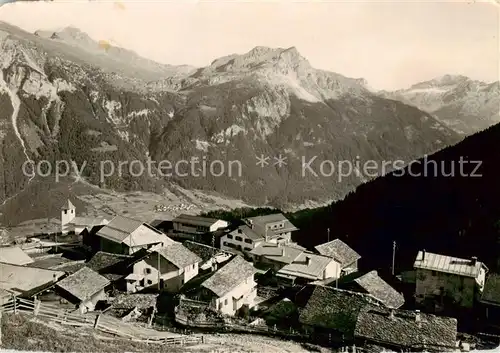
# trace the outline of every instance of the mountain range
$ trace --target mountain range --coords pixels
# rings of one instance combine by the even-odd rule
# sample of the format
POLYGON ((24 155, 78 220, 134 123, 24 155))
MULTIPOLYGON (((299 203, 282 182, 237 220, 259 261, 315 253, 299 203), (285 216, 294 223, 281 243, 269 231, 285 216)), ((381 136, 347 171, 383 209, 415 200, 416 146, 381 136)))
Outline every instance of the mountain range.
POLYGON ((500 82, 487 83, 471 79, 461 75, 445 75, 438 78, 416 84, 407 89, 399 90, 392 92, 381 92, 381 96, 399 100, 415 106, 431 114, 459 134, 468 135, 485 129, 500 122, 500 82))
MULTIPOLYGON (((74 27, 55 32, 40 31, 29 33, 8 24, 0 23, 0 201, 8 207, 9 198, 14 197, 29 184, 40 182, 40 177, 32 178, 23 174, 22 167, 26 160, 47 160, 54 165, 57 160, 74 160, 79 167, 86 163, 82 176, 85 182, 107 189, 157 191, 175 184, 188 189, 197 189, 244 200, 252 204, 294 207, 310 201, 325 202, 341 198, 356 187, 371 178, 355 168, 354 172, 339 181, 335 175, 304 175, 302 162, 316 157, 315 169, 323 160, 335 165, 340 161, 410 161, 458 142, 463 138, 462 131, 448 121, 445 114, 436 113, 450 108, 443 106, 434 110, 418 102, 408 102, 410 95, 402 92, 375 92, 368 88, 365 80, 316 69, 294 48, 277 48, 257 47, 244 54, 235 54, 216 59, 208 67, 175 66, 159 64, 106 41, 96 41, 74 27), (173 162, 195 157, 208 161, 238 161, 242 167, 243 175, 178 175, 165 178, 145 174, 138 176, 125 169, 121 175, 115 173, 104 180, 100 179, 100 163, 138 160, 145 164, 148 160, 173 162), (273 165, 273 157, 286 158, 286 165, 273 165), (269 157, 268 165, 262 167, 256 164, 262 156, 269 157)), ((482 92, 491 92, 490 103, 498 99, 498 82, 482 92)), ((464 124, 476 130, 476 120, 468 115, 463 118, 464 124)), ((494 116, 487 113, 483 120, 494 122, 494 116)), ((463 90, 473 90, 476 86, 464 85, 463 90)))

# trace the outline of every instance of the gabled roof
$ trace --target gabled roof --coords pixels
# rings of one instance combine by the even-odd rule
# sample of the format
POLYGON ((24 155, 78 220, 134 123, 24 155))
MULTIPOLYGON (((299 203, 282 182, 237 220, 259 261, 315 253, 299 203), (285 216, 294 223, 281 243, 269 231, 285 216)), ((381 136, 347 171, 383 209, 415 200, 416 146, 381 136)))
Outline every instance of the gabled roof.
POLYGON ((500 305, 500 274, 490 274, 486 279, 483 291, 481 297, 481 301, 493 304, 500 305))
POLYGON ((280 245, 273 243, 262 243, 253 249, 250 254, 264 257, 272 261, 279 262, 285 264, 289 264, 298 258, 300 254, 302 254, 304 250, 300 248, 284 245, 280 245))
POLYGON ((300 314, 299 321, 303 324, 316 327, 335 330, 350 336, 354 334, 357 319, 360 312, 366 309, 371 305, 378 305, 377 301, 369 295, 319 285, 314 288, 313 292, 306 305, 300 314))
POLYGON ((123 243, 129 246, 151 244, 161 240, 168 240, 173 241, 160 231, 149 225, 140 221, 120 216, 115 216, 112 221, 97 231, 96 235, 117 243, 123 243))
POLYGON ((110 284, 110 281, 87 267, 83 267, 83 268, 59 282, 58 282, 56 286, 66 291, 81 301, 87 300, 110 284))
POLYGON ((183 269, 188 266, 201 262, 202 260, 200 257, 192 252, 180 243, 176 242, 172 244, 165 247, 160 248, 156 250, 160 255, 178 268, 183 269))
POLYGON ((312 253, 306 252, 301 252, 299 256, 291 263, 286 265, 278 271, 278 274, 286 276, 298 277, 310 279, 314 280, 319 279, 323 279, 323 272, 328 265, 334 260, 328 257, 312 253), (309 257, 309 263, 306 261, 309 257))
POLYGON ((405 302, 404 297, 401 293, 399 293, 380 277, 378 275, 376 270, 369 272, 362 276, 355 279, 354 281, 368 293, 377 299, 382 303, 389 308, 399 309, 405 302))
POLYGON ((254 223, 263 224, 267 224, 277 222, 285 221, 288 219, 281 213, 277 213, 275 214, 271 214, 262 216, 258 216, 246 218, 246 220, 251 221, 254 223))
POLYGON ((61 208, 62 210, 66 210, 75 209, 75 207, 69 199, 68 199, 61 208))
POLYGON ((108 224, 100 229, 97 233, 97 235, 116 242, 120 243, 126 239, 129 235, 141 226, 143 222, 129 218, 121 216, 115 216, 108 224))
POLYGON ((122 255, 110 253, 99 251, 86 263, 86 266, 96 272, 100 272, 120 264, 126 263, 126 262, 131 260, 134 257, 130 255, 122 255))
POLYGON ((319 254, 331 257, 340 263, 342 267, 347 266, 360 259, 361 257, 358 253, 348 246, 346 243, 339 239, 335 239, 335 240, 322 244, 315 247, 319 254))
POLYGON ((0 262, 18 265, 25 265, 30 264, 35 261, 19 247, 0 247, 0 262))
POLYGON ((219 297, 221 297, 230 292, 244 282, 256 272, 252 264, 246 261, 240 256, 236 256, 228 262, 200 285, 205 288, 211 291, 219 297))
POLYGON ((181 223, 185 223, 198 226, 204 226, 209 227, 219 221, 219 219, 197 216, 185 214, 181 214, 172 220, 172 222, 181 223))
POLYGON ((465 259, 443 255, 427 252, 419 251, 416 259, 414 263, 414 268, 454 274, 462 276, 476 278, 479 274, 481 269, 485 265, 477 260, 474 266, 471 259, 465 259))
POLYGON ((395 346, 402 346, 407 348, 422 349, 431 347, 436 348, 455 348, 457 332, 457 320, 452 318, 408 311, 395 310, 391 316, 390 311, 379 308, 375 309, 371 309, 360 313, 356 325, 355 336, 375 342, 395 346), (420 322, 415 318, 418 314, 420 318, 420 322))
POLYGON ((262 240, 264 239, 264 236, 259 233, 258 233, 253 229, 246 225, 241 225, 236 229, 230 232, 229 234, 233 235, 233 237, 239 235, 237 234, 243 233, 246 237, 255 241, 262 240))

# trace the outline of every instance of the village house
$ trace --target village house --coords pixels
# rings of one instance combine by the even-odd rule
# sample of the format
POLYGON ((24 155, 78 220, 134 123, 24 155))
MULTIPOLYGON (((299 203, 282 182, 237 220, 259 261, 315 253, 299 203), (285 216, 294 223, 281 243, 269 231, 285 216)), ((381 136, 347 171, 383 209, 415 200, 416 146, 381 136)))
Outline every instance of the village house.
POLYGON ((298 284, 321 280, 332 278, 339 278, 341 270, 339 263, 332 258, 309 252, 301 252, 298 257, 288 264, 279 269, 276 275, 281 282, 292 284, 298 284))
POLYGON ((78 234, 82 233, 85 229, 89 231, 94 226, 109 224, 108 220, 102 217, 80 217, 76 216, 76 208, 68 198, 66 203, 62 206, 61 211, 61 233, 66 234, 73 233, 78 234))
POLYGON ((277 272, 286 265, 293 263, 306 249, 295 244, 294 246, 284 244, 264 242, 254 248, 249 254, 251 257, 253 262, 261 267, 264 267, 272 269, 277 272))
POLYGON ((303 325, 303 329, 309 334, 314 341, 325 343, 330 342, 336 342, 346 344, 354 342, 354 334, 358 317, 361 311, 366 310, 372 305, 377 306, 379 305, 378 301, 370 295, 319 285, 316 286, 308 286, 307 288, 312 290, 312 295, 310 295, 304 308, 300 311, 299 322, 303 325))
POLYGON ((66 273, 62 271, 44 269, 31 267, 24 265, 23 266, 4 263, 0 263, 0 288, 7 290, 16 295, 25 298, 29 298, 34 296, 48 288, 51 287, 58 281, 66 275, 66 273))
POLYGON ((484 311, 484 317, 489 326, 500 327, 500 274, 489 274, 486 280, 484 288, 481 296, 479 300, 482 308, 484 311))
POLYGON ((0 262, 9 264, 20 265, 26 265, 31 264, 35 261, 19 247, 14 246, 12 247, 0 247, 0 262))
POLYGON ((199 271, 210 271, 215 269, 219 267, 223 263, 231 259, 233 254, 223 251, 218 248, 212 247, 208 245, 188 240, 183 242, 183 245, 192 252, 200 257, 201 261, 199 265, 199 271))
POLYGON ((298 230, 282 213, 248 218, 243 220, 245 224, 232 231, 222 236, 221 241, 221 249, 228 251, 235 250, 245 252, 249 252, 264 242, 287 244, 291 242, 291 236, 292 232, 298 230))
POLYGON ((62 297, 71 303, 76 305, 82 314, 94 310, 97 303, 102 300, 106 300, 105 288, 111 283, 106 278, 86 267, 84 267, 72 275, 65 278, 56 284, 56 289, 62 297))
POLYGON ((476 298, 482 291, 485 283, 485 277, 488 270, 486 266, 475 257, 468 259, 464 259, 431 253, 424 250, 419 252, 414 263, 414 267, 416 271, 416 287, 415 294, 417 304, 432 304, 435 310, 443 310, 446 303, 465 308, 472 308, 476 298))
POLYGON ((254 279, 255 270, 252 264, 246 261, 240 256, 237 255, 218 270, 201 284, 201 300, 208 302, 210 307, 226 315, 233 315, 239 310, 243 308, 250 309, 255 306, 255 301, 257 296, 256 283, 254 279))
POLYGON ((110 223, 102 227, 95 232, 93 231, 84 237, 84 243, 92 248, 94 252, 101 251, 118 254, 130 255, 142 249, 151 249, 154 247, 163 247, 174 243, 174 241, 161 232, 149 225, 140 221, 121 216, 115 216, 110 223))
POLYGON ((340 263, 342 271, 342 275, 353 273, 358 271, 358 262, 361 257, 356 251, 349 247, 346 243, 339 239, 335 239, 335 240, 316 246, 315 249, 319 254, 330 257, 334 259, 340 263))
POLYGON ((165 247, 157 248, 146 256, 133 264, 131 273, 125 277, 127 292, 136 292, 145 288, 151 287, 156 285, 160 290, 164 290, 170 292, 178 292, 182 286, 193 278, 198 275, 199 263, 203 260, 180 243, 175 242, 165 247))
POLYGON ((172 220, 173 229, 177 232, 191 234, 201 234, 212 233, 220 229, 228 228, 229 223, 223 220, 198 216, 189 215, 185 214, 181 214, 172 220))
POLYGON ((112 288, 122 291, 127 291, 127 282, 124 278, 133 273, 133 265, 147 257, 150 256, 150 251, 143 249, 131 255, 125 255, 102 252, 97 252, 85 265, 89 268, 98 273, 109 280, 112 288))
POLYGON ((376 299, 387 308, 398 309, 404 305, 405 301, 403 294, 398 292, 379 276, 376 270, 373 270, 364 274, 353 274, 342 277, 338 284, 334 284, 331 280, 330 286, 336 285, 340 288, 372 295, 376 299))
POLYGON ((414 352, 418 351, 433 352, 456 351, 457 337, 457 320, 453 318, 439 316, 410 311, 394 310, 390 310, 379 308, 371 308, 360 312, 356 322, 355 337, 358 346, 374 345, 395 351, 409 351, 414 352))
POLYGON ((109 307, 106 308, 103 312, 114 317, 120 318, 123 321, 135 321, 148 322, 155 313, 157 308, 158 294, 146 293, 148 294, 120 294, 113 299, 109 307))

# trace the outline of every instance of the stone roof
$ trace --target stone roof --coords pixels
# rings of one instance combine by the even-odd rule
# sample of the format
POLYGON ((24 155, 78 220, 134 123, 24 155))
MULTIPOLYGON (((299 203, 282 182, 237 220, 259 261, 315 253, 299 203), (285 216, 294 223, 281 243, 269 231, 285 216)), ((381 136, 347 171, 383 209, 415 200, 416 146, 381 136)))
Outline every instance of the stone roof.
POLYGON ((199 256, 195 254, 188 249, 181 243, 176 242, 172 244, 158 249, 156 250, 160 255, 178 268, 183 269, 188 266, 201 262, 202 260, 199 256))
POLYGON ((489 303, 494 304, 500 305, 500 274, 490 274, 486 279, 483 291, 481 297, 481 301, 489 303))
POLYGON ((183 245, 192 252, 201 258, 202 261, 205 262, 209 261, 213 256, 222 252, 220 249, 203 244, 188 240, 183 242, 183 245))
POLYGON ((104 271, 109 268, 113 267, 121 263, 124 263, 133 259, 133 256, 127 255, 122 255, 110 253, 99 251, 86 263, 86 266, 96 272, 104 271))
POLYGON ((378 275, 376 270, 369 272, 364 275, 357 278, 354 281, 368 293, 372 295, 382 303, 389 308, 399 309, 405 302, 404 297, 401 293, 399 293, 379 276, 378 275))
POLYGON ((358 316, 361 311, 367 309, 371 305, 378 305, 377 300, 369 295, 318 285, 314 289, 306 305, 300 314, 299 321, 303 324, 320 328, 333 330, 351 337, 353 336, 358 316))
POLYGON ((319 245, 315 247, 316 251, 322 255, 331 257, 340 263, 342 267, 347 266, 360 259, 361 257, 358 253, 348 246, 346 243, 339 239, 335 239, 335 240, 319 245))
POLYGON ((431 348, 438 349, 455 348, 457 333, 457 320, 453 318, 439 316, 408 311, 395 310, 391 310, 378 308, 372 308, 369 310, 361 312, 356 323, 355 336, 376 343, 412 349, 427 349, 431 348))
POLYGON ((57 283, 57 287, 61 288, 81 301, 87 300, 110 284, 110 281, 96 272, 87 267, 83 267, 83 268, 59 282, 57 283))
POLYGON ((236 256, 229 261, 200 285, 205 288, 211 291, 219 297, 221 297, 237 287, 244 282, 255 273, 255 269, 252 264, 243 259, 241 256, 236 256))
POLYGON ((416 259, 414 263, 414 268, 429 270, 453 274, 468 277, 476 278, 479 274, 480 270, 485 265, 481 262, 477 261, 473 263, 472 259, 465 259, 443 255, 423 251, 419 251, 416 259))

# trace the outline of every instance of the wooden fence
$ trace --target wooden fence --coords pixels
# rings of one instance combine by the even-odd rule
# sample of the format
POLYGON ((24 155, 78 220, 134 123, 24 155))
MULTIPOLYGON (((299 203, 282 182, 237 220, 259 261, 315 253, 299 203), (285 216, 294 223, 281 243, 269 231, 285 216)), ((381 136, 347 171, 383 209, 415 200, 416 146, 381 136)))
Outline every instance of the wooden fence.
POLYGON ((44 304, 39 301, 32 301, 20 298, 14 297, 0 307, 1 311, 8 313, 26 313, 55 322, 66 325, 91 327, 102 332, 110 334, 137 342, 184 346, 185 345, 196 345, 204 342, 203 336, 197 335, 183 335, 166 332, 161 332, 151 329, 128 323, 113 317, 99 313, 91 313, 84 315, 69 310, 65 310, 49 304, 44 304))

